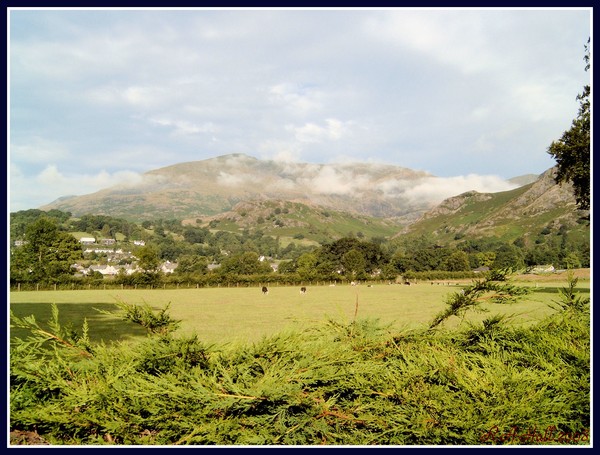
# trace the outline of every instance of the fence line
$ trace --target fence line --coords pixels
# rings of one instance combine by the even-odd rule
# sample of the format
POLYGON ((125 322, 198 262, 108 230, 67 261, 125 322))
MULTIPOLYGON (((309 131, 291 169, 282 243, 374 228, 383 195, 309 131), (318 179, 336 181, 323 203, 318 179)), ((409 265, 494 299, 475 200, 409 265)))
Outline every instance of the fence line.
MULTIPOLYGON (((21 283, 11 284, 9 290, 12 292, 41 291, 90 290, 115 290, 160 289, 164 290, 169 289, 192 289, 230 287, 241 288, 248 288, 265 286, 276 287, 309 286, 338 286, 351 285, 351 280, 318 280, 316 281, 278 281, 262 283, 236 282, 221 282, 207 283, 185 282, 169 283, 147 284, 133 284, 129 285, 121 283, 56 283, 52 284, 36 283, 21 283)), ((390 284, 394 281, 388 280, 363 280, 354 282, 360 285, 390 284)))

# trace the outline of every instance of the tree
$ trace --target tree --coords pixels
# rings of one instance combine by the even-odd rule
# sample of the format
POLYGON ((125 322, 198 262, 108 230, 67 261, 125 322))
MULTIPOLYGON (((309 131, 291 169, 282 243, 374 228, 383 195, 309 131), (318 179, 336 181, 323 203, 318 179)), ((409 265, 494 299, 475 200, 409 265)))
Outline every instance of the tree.
MULTIPOLYGON (((574 193, 578 207, 582 210, 589 210, 590 206, 590 85, 585 85, 582 93, 577 96, 580 106, 577 118, 573 120, 571 128, 563 133, 561 139, 552 142, 548 149, 548 153, 557 161, 557 171, 555 178, 556 183, 571 182, 574 188, 574 193)), ((584 58, 586 65, 585 70, 588 71, 590 66, 589 59, 589 47, 590 39, 585 47, 586 51, 584 58)))
POLYGON ((74 273, 71 265, 84 257, 78 240, 70 234, 59 230, 55 220, 47 217, 40 217, 26 228, 25 233, 26 243, 16 251, 11 260, 11 278, 38 281, 56 280, 62 275, 70 275, 74 273))
POLYGON ((304 253, 296 260, 297 266, 296 270, 300 277, 305 280, 311 280, 316 278, 317 274, 316 266, 317 264, 317 257, 312 253, 304 253))
POLYGON ((475 259, 475 268, 480 267, 492 267, 494 262, 496 258, 496 253, 492 251, 486 251, 484 252, 478 252, 473 254, 475 259))
POLYGON ((111 238, 112 236, 111 232, 111 228, 109 224, 105 223, 102 228, 101 232, 101 236, 104 238, 111 238))
POLYGON ((346 253, 342 257, 342 264, 346 273, 350 279, 354 279, 363 274, 364 274, 366 262, 364 257, 362 253, 356 249, 352 249, 346 253))
POLYGON ((138 259, 138 264, 139 268, 146 272, 156 272, 160 264, 160 260, 159 251, 157 247, 153 245, 147 245, 142 247, 136 252, 136 256, 138 259))
POLYGON ((178 265, 174 272, 178 275, 193 274, 205 274, 208 270, 208 259, 203 256, 194 255, 190 254, 186 254, 178 257, 178 265))
POLYGON ((445 260, 443 264, 443 268, 448 271, 465 271, 470 270, 470 266, 468 254, 462 251, 458 250, 451 253, 445 260))
POLYGON ((492 265, 492 269, 511 269, 516 270, 524 268, 525 264, 523 254, 521 250, 513 245, 503 244, 495 252, 496 256, 492 265))
POLYGON ((249 251, 249 252, 240 253, 228 258, 223 261, 219 270, 219 273, 224 274, 231 274, 248 275, 272 272, 272 268, 267 261, 260 261, 259 256, 256 252, 249 251))
POLYGON ((196 243, 200 244, 204 243, 205 240, 209 231, 204 228, 192 227, 188 227, 183 231, 183 236, 186 241, 191 244, 196 244, 196 243))

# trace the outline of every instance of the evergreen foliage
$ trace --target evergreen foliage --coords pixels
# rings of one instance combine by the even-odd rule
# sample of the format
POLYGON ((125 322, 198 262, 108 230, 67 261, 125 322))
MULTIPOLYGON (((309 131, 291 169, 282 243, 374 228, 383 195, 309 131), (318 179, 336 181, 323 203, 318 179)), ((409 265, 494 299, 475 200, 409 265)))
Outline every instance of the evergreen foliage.
MULTIPOLYGON (((151 334, 141 342, 86 347, 86 335, 65 334, 55 309, 49 329, 42 329, 32 318, 12 318, 12 325, 31 327, 33 339, 15 340, 11 348, 10 393, 10 430, 35 431, 53 445, 248 445, 253 446, 294 445, 377 445, 590 444, 590 316, 587 306, 555 314, 532 327, 508 326, 501 317, 492 316, 479 325, 470 325, 467 329, 450 331, 418 329, 393 334, 376 320, 357 320, 345 325, 332 321, 300 331, 284 332, 252 344, 206 346, 196 335, 177 337, 170 331, 151 334)), ((482 285, 473 284, 474 296, 482 285)), ((134 319, 143 324, 144 316, 134 319)))
POLYGON ((509 303, 516 302, 517 297, 528 293, 530 289, 523 287, 514 285, 507 282, 507 276, 510 272, 510 268, 500 270, 492 270, 482 279, 474 280, 472 284, 462 289, 461 291, 450 294, 447 300, 447 308, 436 316, 430 325, 430 329, 433 329, 452 316, 462 317, 469 309, 480 309, 480 303, 483 301, 490 301, 498 303, 509 303))
POLYGON ((549 305, 552 307, 564 310, 569 310, 580 311, 584 309, 586 305, 590 305, 590 299, 582 297, 575 291, 578 280, 574 275, 572 270, 569 270, 567 277, 567 286, 559 289, 561 301, 555 301, 556 305, 549 305))
MULTIPOLYGON (((180 321, 172 319, 168 312, 170 303, 155 313, 147 303, 142 306, 133 304, 128 304, 122 300, 117 300, 116 305, 122 312, 122 316, 123 320, 127 320, 140 325, 146 329, 151 334, 158 334, 165 335, 177 329, 179 326, 180 321)), ((95 309, 100 313, 112 315, 113 313, 103 310, 95 309)))

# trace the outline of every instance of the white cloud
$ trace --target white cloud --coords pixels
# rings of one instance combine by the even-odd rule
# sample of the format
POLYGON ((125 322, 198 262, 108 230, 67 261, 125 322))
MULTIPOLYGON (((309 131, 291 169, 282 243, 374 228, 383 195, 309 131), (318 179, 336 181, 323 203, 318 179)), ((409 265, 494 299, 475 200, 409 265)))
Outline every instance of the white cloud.
POLYGON ((234 187, 242 185, 246 183, 255 181, 256 177, 250 174, 232 174, 222 171, 220 171, 216 179, 218 184, 225 186, 234 187))
POLYGON ((164 118, 151 118, 150 122, 161 126, 172 127, 175 134, 187 135, 205 133, 217 133, 219 130, 215 124, 211 122, 207 122, 199 125, 187 120, 172 120, 164 118))
POLYGON ((316 111, 322 108, 322 93, 314 88, 302 87, 296 84, 288 83, 282 83, 270 87, 268 91, 269 93, 269 99, 272 104, 280 105, 287 109, 294 114, 305 115, 311 112, 316 111))
POLYGON ((61 186, 65 183, 66 179, 58 170, 57 165, 49 165, 38 175, 36 179, 40 184, 44 185, 61 186))
POLYGON ((355 193, 369 188, 371 182, 369 178, 363 175, 357 175, 350 171, 342 170, 337 170, 331 166, 324 166, 319 169, 316 175, 306 178, 297 179, 300 183, 310 188, 314 191, 321 194, 335 194, 342 195, 355 193))
POLYGON ((144 183, 144 177, 138 173, 130 171, 118 171, 112 174, 104 170, 92 175, 84 174, 78 174, 67 176, 60 171, 56 165, 49 165, 36 176, 36 182, 46 187, 65 188, 63 187, 78 188, 78 194, 83 194, 118 185, 129 186, 135 186, 144 183))
POLYGON ((57 165, 50 164, 31 179, 25 176, 19 167, 11 164, 10 183, 10 198, 12 211, 21 210, 37 207, 47 204, 60 197, 71 195, 82 195, 92 193, 113 186, 133 186, 146 183, 149 176, 143 176, 136 172, 124 170, 110 173, 103 170, 94 174, 67 174, 60 171, 57 165))
POLYGON ((325 126, 320 126, 314 123, 307 123, 301 127, 297 127, 290 125, 286 126, 286 130, 290 131, 299 142, 306 143, 318 143, 326 141, 337 141, 347 134, 352 123, 353 122, 344 122, 334 118, 325 119, 325 126))
POLYGON ((83 90, 83 99, 88 101, 94 104, 108 106, 116 106, 121 105, 136 108, 154 108, 170 104, 176 96, 177 91, 168 86, 155 86, 149 85, 145 86, 135 85, 131 85, 122 87, 114 85, 97 85, 83 90))
POLYGON ((10 159, 23 163, 29 163, 33 164, 44 163, 50 158, 57 161, 63 160, 69 158, 69 151, 67 147, 60 143, 39 137, 26 138, 28 142, 20 144, 11 143, 10 148, 10 159))
POLYGON ((415 11, 405 10, 370 17, 365 23, 364 29, 369 36, 391 45, 406 48, 416 53, 457 69, 465 73, 469 73, 482 70, 488 71, 497 66, 494 57, 489 54, 487 36, 484 32, 486 24, 485 14, 480 12, 472 13, 465 11, 415 11))
POLYGON ((292 143, 273 139, 269 139, 260 143, 258 149, 259 154, 262 159, 271 160, 282 163, 290 163, 299 162, 301 157, 301 146, 296 142, 292 143))
POLYGON ((420 183, 414 186, 403 189, 402 195, 412 201, 422 203, 437 204, 441 202, 446 198, 458 195, 468 191, 475 191, 483 193, 492 193, 514 189, 517 185, 512 184, 497 176, 491 175, 485 175, 467 174, 469 175, 443 178, 441 177, 432 177, 421 179, 420 183))

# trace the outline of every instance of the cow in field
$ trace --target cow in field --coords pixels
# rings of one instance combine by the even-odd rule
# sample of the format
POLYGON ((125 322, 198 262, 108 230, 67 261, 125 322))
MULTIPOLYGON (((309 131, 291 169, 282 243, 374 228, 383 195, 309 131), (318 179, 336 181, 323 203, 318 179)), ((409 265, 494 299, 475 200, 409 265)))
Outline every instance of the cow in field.
POLYGON ((263 286, 262 289, 262 293, 266 295, 269 292, 267 287, 265 286, 263 286))
POLYGON ((307 290, 306 287, 302 287, 301 286, 300 291, 301 294, 305 294, 307 290))

